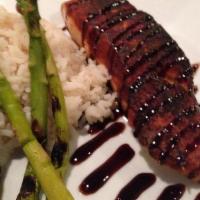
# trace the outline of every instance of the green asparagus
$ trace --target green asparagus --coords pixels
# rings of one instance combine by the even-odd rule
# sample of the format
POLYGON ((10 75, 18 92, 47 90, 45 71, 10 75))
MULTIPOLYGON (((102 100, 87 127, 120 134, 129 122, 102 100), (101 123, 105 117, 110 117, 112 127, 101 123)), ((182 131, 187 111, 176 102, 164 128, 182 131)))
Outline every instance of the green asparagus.
POLYGON ((1 71, 0 72, 0 101, 2 104, 2 108, 7 115, 11 123, 19 142, 22 146, 23 150, 32 166, 35 173, 42 188, 46 195, 49 200, 74 200, 70 193, 66 188, 63 182, 51 163, 51 161, 46 153, 33 134, 30 127, 29 123, 26 118, 24 112, 23 114, 22 108, 9 83, 1 71))
MULTIPOLYGON (((18 9, 23 16, 29 33, 29 38, 30 42, 29 47, 29 65, 31 80, 31 91, 30 95, 32 126, 32 130, 38 140, 41 144, 45 145, 46 141, 47 118, 48 102, 48 88, 46 74, 45 57, 44 52, 42 48, 42 41, 40 31, 40 27, 39 22, 40 18, 37 3, 37 1, 33 0, 18 0, 17 5, 18 9)), ((39 185, 35 177, 30 165, 28 164, 24 179, 22 185, 20 192, 17 199, 20 200, 39 200, 39 185), (34 185, 35 185, 34 190, 29 191, 29 187, 23 187, 24 185, 31 184, 27 180, 30 176, 33 177, 34 185)))
POLYGON ((45 50, 46 56, 47 77, 48 79, 49 87, 51 98, 52 110, 55 121, 56 129, 56 133, 57 139, 53 148, 51 155, 52 161, 55 167, 59 172, 61 176, 63 179, 65 175, 67 170, 69 157, 69 151, 68 147, 69 147, 68 143, 70 138, 70 134, 66 108, 63 91, 56 64, 54 59, 50 48, 46 39, 44 30, 42 30, 43 45, 45 50))
POLYGON ((17 6, 24 18, 29 34, 30 39, 29 50, 29 66, 31 78, 31 97, 30 95, 31 104, 32 124, 33 132, 38 136, 39 140, 45 140, 46 136, 47 116, 48 91, 48 84, 46 76, 46 70, 45 55, 43 50, 41 34, 39 21, 40 19, 39 13, 37 5, 37 0, 17 0, 17 6))

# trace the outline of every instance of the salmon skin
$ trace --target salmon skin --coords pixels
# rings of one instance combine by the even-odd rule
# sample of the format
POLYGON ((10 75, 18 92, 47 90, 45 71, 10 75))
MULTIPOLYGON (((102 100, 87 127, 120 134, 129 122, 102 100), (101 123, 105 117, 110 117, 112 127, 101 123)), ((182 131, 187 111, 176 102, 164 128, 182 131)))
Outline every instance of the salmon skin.
POLYGON ((116 91, 122 107, 127 116, 130 125, 135 129, 134 134, 142 145, 148 148, 150 155, 161 163, 175 169, 187 177, 196 181, 200 181, 200 110, 194 94, 194 89, 193 78, 194 70, 185 54, 178 45, 165 30, 161 25, 156 22, 152 16, 142 11, 138 10, 126 0, 72 0, 62 4, 62 13, 69 31, 72 37, 77 44, 85 48, 88 55, 99 63, 104 64, 108 71, 112 77, 111 83, 114 91, 116 91))

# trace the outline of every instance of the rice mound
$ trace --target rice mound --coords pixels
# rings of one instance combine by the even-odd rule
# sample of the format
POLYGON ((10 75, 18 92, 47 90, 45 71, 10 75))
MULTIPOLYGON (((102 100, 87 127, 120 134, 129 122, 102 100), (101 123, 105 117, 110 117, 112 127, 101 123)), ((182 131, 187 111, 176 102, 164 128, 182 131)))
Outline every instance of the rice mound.
MULTIPOLYGON (((83 49, 79 49, 75 43, 71 40, 70 36, 55 26, 42 19, 41 23, 46 32, 47 38, 54 55, 55 60, 57 64, 59 73, 63 88, 68 112, 68 118, 71 126, 76 127, 80 119, 80 118, 90 123, 103 120, 103 118, 108 117, 112 114, 111 109, 113 102, 116 97, 116 93, 108 93, 107 83, 110 78, 105 67, 101 65, 97 65, 93 60, 87 58, 86 54, 83 49)), ((29 39, 25 24, 23 19, 20 15, 7 12, 3 7, 0 7, 0 68, 8 79, 20 100, 28 120, 30 120, 30 112, 31 110, 29 104, 30 82, 30 76, 28 66, 28 53, 29 39)), ((13 144, 15 137, 7 118, 1 110, 0 112, 0 143, 1 147, 0 151, 11 151, 16 145, 13 144), (12 147, 8 147, 8 144, 12 144, 12 147)), ((0 167, 2 162, 0 158, 0 167)))

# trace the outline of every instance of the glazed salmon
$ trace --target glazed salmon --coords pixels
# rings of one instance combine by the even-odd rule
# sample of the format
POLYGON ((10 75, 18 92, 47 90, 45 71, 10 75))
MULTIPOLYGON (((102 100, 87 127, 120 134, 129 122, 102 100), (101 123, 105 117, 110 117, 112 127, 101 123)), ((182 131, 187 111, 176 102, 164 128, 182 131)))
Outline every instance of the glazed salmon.
POLYGON ((104 64, 108 71, 112 77, 111 81, 113 89, 117 92, 119 100, 127 116, 129 123, 135 130, 134 134, 142 145, 148 147, 150 155, 161 163, 167 165, 194 180, 200 181, 200 110, 194 94, 193 73, 194 71, 187 57, 178 45, 159 23, 158 24, 152 16, 142 11, 138 10, 126 0, 72 0, 62 4, 62 13, 68 29, 76 43, 86 49, 87 54, 99 63, 104 64))

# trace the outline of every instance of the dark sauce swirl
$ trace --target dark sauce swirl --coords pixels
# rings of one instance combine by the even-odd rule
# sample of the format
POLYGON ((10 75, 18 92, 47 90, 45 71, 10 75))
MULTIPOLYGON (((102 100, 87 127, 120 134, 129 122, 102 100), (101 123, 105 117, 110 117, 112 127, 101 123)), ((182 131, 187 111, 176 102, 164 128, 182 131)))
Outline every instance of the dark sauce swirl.
POLYGON ((177 200, 181 199, 181 198, 183 195, 185 191, 185 185, 181 184, 177 184, 175 185, 171 185, 165 188, 161 194, 158 198, 157 200, 177 200))
POLYGON ((88 195, 93 193, 100 189, 111 177, 113 175, 121 168, 127 163, 134 157, 135 153, 129 145, 125 144, 118 148, 117 150, 108 160, 90 174, 84 179, 79 188, 80 188, 80 190, 83 194, 88 195))
POLYGON ((92 135, 93 134, 95 134, 102 130, 110 123, 117 120, 119 117, 123 116, 123 112, 120 106, 119 107, 119 103, 116 102, 117 106, 112 110, 112 117, 110 117, 103 120, 105 121, 101 122, 97 122, 89 126, 88 133, 92 135))
POLYGON ((200 193, 198 193, 194 200, 200 200, 200 193))
POLYGON ((79 164, 91 156, 95 150, 99 147, 104 143, 113 137, 114 137, 120 134, 124 131, 125 127, 125 126, 123 123, 117 122, 115 123, 114 123, 110 126, 98 134, 96 137, 80 147, 75 151, 70 160, 71 164, 75 165, 79 164))
POLYGON ((139 174, 132 179, 120 192, 116 198, 116 200, 134 200, 138 198, 141 194, 155 183, 156 179, 155 175, 150 173, 141 173, 143 174, 139 174))

